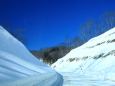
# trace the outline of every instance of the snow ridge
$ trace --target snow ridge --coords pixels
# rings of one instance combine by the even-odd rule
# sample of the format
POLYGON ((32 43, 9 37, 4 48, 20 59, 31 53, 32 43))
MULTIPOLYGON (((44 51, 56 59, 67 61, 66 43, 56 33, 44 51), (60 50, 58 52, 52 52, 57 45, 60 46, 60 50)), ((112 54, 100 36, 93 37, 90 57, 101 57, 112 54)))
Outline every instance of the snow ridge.
POLYGON ((40 61, 30 53, 24 45, 15 38, 9 33, 1 26, 0 27, 0 43, 1 41, 0 50, 0 86, 36 86, 40 85, 42 86, 46 84, 46 85, 49 84, 49 86, 54 86, 51 84, 57 83, 60 85, 57 86, 61 86, 62 85, 58 83, 64 81, 63 80, 62 76, 56 73, 57 72, 45 64, 40 61), (47 84, 45 83, 43 82, 46 81, 47 81, 47 84), (57 79, 57 78, 61 80, 58 81, 57 79), (55 80, 52 80, 53 79, 55 80))

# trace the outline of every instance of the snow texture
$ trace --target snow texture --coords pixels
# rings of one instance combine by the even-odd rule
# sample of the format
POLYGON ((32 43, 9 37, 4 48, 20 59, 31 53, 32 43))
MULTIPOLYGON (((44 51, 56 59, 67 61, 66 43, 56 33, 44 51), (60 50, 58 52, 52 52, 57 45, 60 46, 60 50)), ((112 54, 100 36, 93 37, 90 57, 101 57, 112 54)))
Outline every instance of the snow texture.
MULTIPOLYGON (((51 66, 53 68, 59 72, 63 74, 64 73, 68 72, 72 74, 73 73, 78 76, 82 76, 82 75, 87 77, 91 77, 97 79, 106 80, 115 81, 115 28, 111 29, 103 34, 94 38, 93 38, 86 43, 79 47, 75 49, 71 50, 71 52, 67 54, 67 55, 60 59, 51 66), (55 65, 55 69, 54 67, 55 65)), ((70 75, 69 73, 68 77, 70 75)), ((114 85, 111 86, 114 86, 115 84, 115 82, 114 85)), ((100 85, 95 85, 98 86, 100 85)), ((82 86, 81 84, 80 86, 82 86)), ((86 86, 85 84, 84 86, 86 86)), ((88 86, 90 86, 89 84, 88 86)))
POLYGON ((29 52, 23 44, 16 39, 1 26, 0 27, 0 59, 0 86, 54 86, 55 83, 56 85, 57 86, 61 86, 63 82, 63 79, 61 75, 57 73, 55 73, 57 72, 45 64, 40 61, 29 52))

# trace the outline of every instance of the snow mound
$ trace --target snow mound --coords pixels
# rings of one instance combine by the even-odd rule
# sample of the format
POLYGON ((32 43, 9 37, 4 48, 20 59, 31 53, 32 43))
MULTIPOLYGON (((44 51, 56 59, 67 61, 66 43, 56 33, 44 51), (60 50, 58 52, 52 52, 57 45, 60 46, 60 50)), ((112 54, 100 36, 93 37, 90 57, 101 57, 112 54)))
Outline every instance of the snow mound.
MULTIPOLYGON (((9 86, 7 85, 14 86, 32 86, 32 81, 31 83, 32 79, 35 83, 37 80, 37 82, 39 86, 39 81, 42 84, 40 81, 41 80, 43 81, 44 79, 44 81, 48 79, 49 78, 53 77, 54 79, 54 75, 58 75, 53 69, 46 65, 40 61, 29 52, 23 44, 16 39, 1 26, 0 27, 0 44, 1 42, 0 47, 0 86, 9 86), (36 79, 35 77, 36 75, 36 79), (30 78, 31 77, 33 78, 30 78)), ((56 79, 55 77, 55 81, 56 83, 56 79)), ((60 78, 58 76, 56 77, 60 78)), ((53 81, 52 83, 54 83, 53 81)), ((50 84, 49 86, 51 86, 50 84)))
POLYGON ((56 62, 53 65, 52 63, 52 68, 53 68, 58 71, 61 72, 73 72, 78 74, 82 74, 95 77, 105 79, 114 80, 115 82, 115 61, 114 63, 115 59, 115 28, 114 28, 110 30, 101 35, 94 38, 90 40, 86 43, 79 47, 75 49, 71 50, 71 52, 67 54, 67 55, 60 59, 56 62))

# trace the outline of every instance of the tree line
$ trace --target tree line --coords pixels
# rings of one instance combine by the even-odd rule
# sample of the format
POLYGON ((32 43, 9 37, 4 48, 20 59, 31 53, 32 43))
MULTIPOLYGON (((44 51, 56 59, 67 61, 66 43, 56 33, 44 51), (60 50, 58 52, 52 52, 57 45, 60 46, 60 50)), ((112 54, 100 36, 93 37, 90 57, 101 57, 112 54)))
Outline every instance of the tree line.
POLYGON ((115 11, 110 11, 106 12, 99 16, 99 19, 95 20, 91 19, 89 19, 80 26, 79 33, 80 38, 83 40, 83 43, 87 42, 88 40, 103 33, 112 28, 115 27, 115 11))
MULTIPOLYGON (((63 42, 56 46, 48 48, 41 49, 36 51, 36 50, 29 51, 31 52, 31 53, 37 57, 37 58, 50 65, 57 61, 60 57, 61 58, 71 51, 71 50, 80 46, 85 43, 90 39, 101 34, 110 29, 114 27, 115 27, 115 11, 110 11, 106 12, 99 16, 99 18, 97 20, 89 19, 82 24, 81 24, 80 28, 77 29, 79 29, 78 33, 75 34, 79 34, 76 37, 72 38, 68 36, 66 36, 64 42, 63 42)), ((15 37, 24 44, 26 45, 27 44, 27 40, 23 32, 24 32, 24 29, 20 28, 18 29, 12 30, 10 25, 5 23, 4 25, 2 24, 4 28, 5 28, 15 37)))
POLYGON ((99 16, 99 18, 97 20, 89 19, 80 26, 78 34, 76 37, 72 38, 68 36, 66 37, 64 42, 54 47, 42 49, 38 51, 31 51, 32 54, 36 56, 36 57, 40 59, 44 62, 50 65, 55 62, 60 58, 61 58, 71 51, 74 48, 76 48, 80 46, 85 43, 92 38, 104 33, 105 32, 110 29, 114 27, 115 27, 115 11, 110 11, 106 12, 99 16))

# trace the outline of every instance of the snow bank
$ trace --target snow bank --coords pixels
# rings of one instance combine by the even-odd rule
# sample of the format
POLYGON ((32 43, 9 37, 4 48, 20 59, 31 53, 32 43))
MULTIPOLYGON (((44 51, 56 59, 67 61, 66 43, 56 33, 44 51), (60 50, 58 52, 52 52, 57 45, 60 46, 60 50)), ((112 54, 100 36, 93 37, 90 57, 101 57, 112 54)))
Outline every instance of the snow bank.
MULTIPOLYGON (((31 86, 34 84, 41 84, 45 83, 42 81, 46 80, 48 81, 47 82, 47 84, 49 83, 50 84, 51 82, 46 79, 48 79, 50 78, 50 81, 51 79, 51 77, 55 79, 53 82, 52 80, 52 84, 57 83, 56 79, 60 77, 59 74, 58 74, 51 68, 46 65, 40 61, 29 52, 23 44, 16 39, 2 27, 0 25, 0 44, 1 42, 0 47, 0 86, 31 86), (55 77, 56 76, 58 77, 55 77)), ((62 77, 60 81, 62 80, 63 81, 62 77)), ((53 85, 49 85, 49 86, 51 86, 53 85)))
POLYGON ((83 74, 89 76, 97 77, 97 78, 113 80, 115 81, 115 77, 112 76, 115 76, 115 46, 114 47, 115 43, 115 28, 114 28, 110 30, 101 35, 94 38, 90 40, 86 43, 79 47, 75 49, 71 50, 71 52, 67 54, 67 55, 60 59, 52 65, 52 69, 55 65, 56 66, 55 69, 56 70, 60 72, 73 72, 77 74, 83 74))

